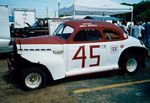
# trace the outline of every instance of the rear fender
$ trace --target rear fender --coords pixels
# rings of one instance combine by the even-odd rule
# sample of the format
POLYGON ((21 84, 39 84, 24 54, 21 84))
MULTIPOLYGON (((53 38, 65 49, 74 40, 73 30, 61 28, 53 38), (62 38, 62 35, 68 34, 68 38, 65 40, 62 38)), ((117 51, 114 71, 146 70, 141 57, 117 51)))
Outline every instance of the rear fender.
POLYGON ((147 48, 143 47, 137 47, 131 46, 133 47, 129 47, 125 49, 124 49, 120 56, 118 63, 120 67, 120 65, 122 60, 126 55, 127 54, 129 53, 138 55, 139 56, 143 66, 145 65, 145 59, 148 55, 148 51, 147 48))

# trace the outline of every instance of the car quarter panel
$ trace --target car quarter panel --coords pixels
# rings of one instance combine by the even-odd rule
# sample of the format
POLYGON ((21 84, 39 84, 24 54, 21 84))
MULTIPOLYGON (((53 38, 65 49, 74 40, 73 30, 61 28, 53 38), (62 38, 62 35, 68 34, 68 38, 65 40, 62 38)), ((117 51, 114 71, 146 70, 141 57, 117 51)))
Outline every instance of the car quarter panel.
POLYGON ((144 44, 142 43, 141 42, 141 41, 133 37, 129 36, 128 37, 128 38, 124 40, 121 41, 121 44, 123 45, 121 45, 123 49, 122 48, 122 52, 126 49, 130 47, 130 48, 133 47, 137 47, 141 48, 146 49, 144 44))
MULTIPOLYGON (((121 45, 120 45, 122 49, 121 52, 121 54, 119 56, 120 59, 122 56, 122 54, 127 55, 123 53, 130 53, 131 51, 128 51, 130 47, 130 50, 132 49, 133 50, 132 53, 137 54, 141 54, 138 56, 142 56, 142 58, 146 58, 144 57, 148 55, 148 51, 144 44, 139 40, 133 37, 129 36, 126 40, 121 41, 121 45), (146 52, 145 53, 144 55, 143 52, 139 52, 142 51, 146 52), (137 50, 141 50, 139 51, 137 50), (125 51, 127 52, 124 52, 125 51)), ((120 60, 119 58, 118 63, 119 63, 119 59, 120 60)))

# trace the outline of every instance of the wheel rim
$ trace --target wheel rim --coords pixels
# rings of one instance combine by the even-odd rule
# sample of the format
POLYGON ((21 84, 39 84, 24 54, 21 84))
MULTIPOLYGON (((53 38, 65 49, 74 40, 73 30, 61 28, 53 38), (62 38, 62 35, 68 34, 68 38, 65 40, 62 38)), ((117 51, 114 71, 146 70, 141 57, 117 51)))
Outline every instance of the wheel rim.
POLYGON ((127 62, 126 67, 129 72, 134 72, 137 68, 137 64, 138 66, 137 61, 137 60, 133 58, 130 58, 127 62))
POLYGON ((42 81, 42 80, 41 76, 37 73, 31 73, 27 75, 25 79, 25 82, 26 86, 33 89, 39 87, 41 85, 42 81))

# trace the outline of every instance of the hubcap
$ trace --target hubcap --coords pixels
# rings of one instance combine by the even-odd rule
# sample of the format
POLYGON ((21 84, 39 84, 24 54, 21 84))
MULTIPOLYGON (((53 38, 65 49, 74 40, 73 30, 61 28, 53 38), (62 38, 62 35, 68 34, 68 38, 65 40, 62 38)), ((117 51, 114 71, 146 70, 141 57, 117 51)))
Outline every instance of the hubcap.
POLYGON ((25 82, 26 86, 33 89, 39 87, 42 82, 42 80, 41 76, 37 73, 31 73, 27 75, 25 79, 25 82))
POLYGON ((130 72, 134 72, 136 70, 137 66, 137 60, 133 58, 130 58, 127 62, 126 67, 129 73, 130 72))

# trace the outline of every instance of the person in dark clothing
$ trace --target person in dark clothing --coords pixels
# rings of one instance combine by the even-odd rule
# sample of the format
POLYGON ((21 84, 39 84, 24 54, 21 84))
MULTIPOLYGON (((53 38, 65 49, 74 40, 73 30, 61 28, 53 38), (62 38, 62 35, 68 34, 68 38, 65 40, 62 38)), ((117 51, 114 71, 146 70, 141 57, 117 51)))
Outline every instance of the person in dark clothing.
POLYGON ((144 26, 145 30, 143 36, 143 41, 146 47, 148 47, 150 50, 150 17, 148 20, 147 18, 145 25, 144 26))

